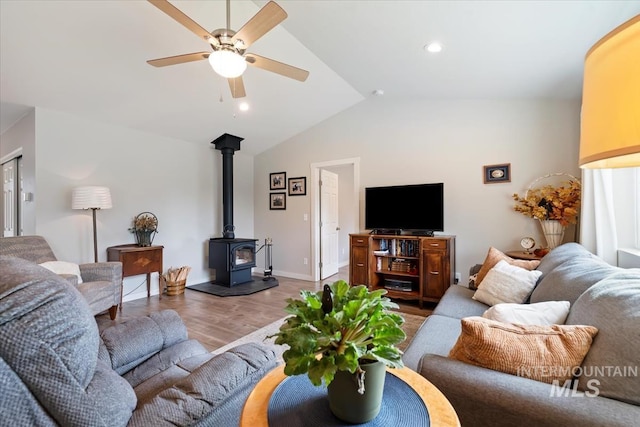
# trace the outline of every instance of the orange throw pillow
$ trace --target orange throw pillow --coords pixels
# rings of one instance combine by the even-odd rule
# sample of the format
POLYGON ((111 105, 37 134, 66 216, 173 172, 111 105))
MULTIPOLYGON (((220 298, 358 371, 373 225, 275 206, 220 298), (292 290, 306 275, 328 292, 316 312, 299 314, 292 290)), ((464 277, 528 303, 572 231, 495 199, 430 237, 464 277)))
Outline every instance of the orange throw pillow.
POLYGON ((482 266, 478 272, 475 284, 476 287, 478 287, 488 272, 501 260, 503 260, 512 265, 520 267, 529 270, 534 270, 539 265, 540 261, 538 260, 521 260, 513 259, 494 247, 491 247, 484 261, 482 266))
POLYGON ((571 379, 576 368, 580 366, 590 348, 594 337, 598 331, 596 327, 585 325, 524 325, 503 323, 475 316, 461 319, 462 331, 456 343, 449 353, 450 358, 474 365, 547 383, 562 382, 571 379))

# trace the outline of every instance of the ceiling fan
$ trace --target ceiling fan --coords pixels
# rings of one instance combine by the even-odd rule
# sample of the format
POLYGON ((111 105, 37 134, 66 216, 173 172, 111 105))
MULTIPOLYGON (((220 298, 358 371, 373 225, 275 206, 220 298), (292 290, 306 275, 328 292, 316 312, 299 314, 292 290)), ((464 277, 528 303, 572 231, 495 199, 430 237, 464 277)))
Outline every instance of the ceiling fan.
POLYGON ((226 28, 209 32, 202 27, 166 0, 147 0, 152 4, 192 32, 210 44, 213 52, 198 52, 156 59, 147 61, 151 66, 160 67, 208 59, 214 71, 228 80, 233 99, 246 96, 242 75, 246 68, 247 64, 303 82, 307 79, 309 72, 305 70, 251 53, 246 53, 246 49, 252 44, 284 20, 287 16, 286 12, 278 5, 274 1, 270 1, 253 16, 241 29, 236 32, 230 29, 230 0, 226 0, 226 28))

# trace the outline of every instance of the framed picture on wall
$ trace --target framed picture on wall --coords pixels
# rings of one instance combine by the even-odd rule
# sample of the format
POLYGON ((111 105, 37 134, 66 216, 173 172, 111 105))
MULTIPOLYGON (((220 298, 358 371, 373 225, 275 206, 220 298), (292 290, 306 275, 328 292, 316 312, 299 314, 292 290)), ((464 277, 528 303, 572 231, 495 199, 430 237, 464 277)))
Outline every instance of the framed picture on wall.
POLYGON ((286 173, 284 172, 277 172, 275 173, 270 173, 270 190, 282 190, 286 189, 286 173))
POLYGON ((285 210, 286 208, 286 193, 282 192, 277 192, 279 193, 270 193, 269 198, 270 210, 285 210))
POLYGON ((510 182, 511 180, 510 164, 499 164, 497 165, 488 165, 484 166, 484 183, 486 184, 497 183, 510 182))
POLYGON ((298 177, 294 178, 288 178, 288 196, 302 196, 306 195, 306 177, 298 177))

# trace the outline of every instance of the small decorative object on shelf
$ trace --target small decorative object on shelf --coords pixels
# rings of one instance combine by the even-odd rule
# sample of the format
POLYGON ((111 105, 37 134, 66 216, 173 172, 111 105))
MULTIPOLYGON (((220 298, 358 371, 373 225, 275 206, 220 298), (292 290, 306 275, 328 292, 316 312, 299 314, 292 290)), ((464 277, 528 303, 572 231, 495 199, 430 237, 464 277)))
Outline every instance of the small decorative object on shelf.
POLYGON ((135 234, 137 245, 143 247, 151 246, 152 243, 158 228, 158 219, 152 212, 142 212, 133 218, 132 227, 128 230, 135 234))
POLYGON ((531 237, 525 237, 521 239, 520 244, 527 254, 531 254, 533 249, 534 248, 536 244, 535 240, 531 237))
POLYGON ((531 183, 523 197, 513 193, 513 198, 516 202, 514 210, 532 218, 539 220, 549 249, 553 249, 562 243, 566 226, 577 222, 580 207, 581 185, 578 179, 570 175, 562 173, 552 173, 538 178, 531 183), (557 186, 549 185, 533 188, 537 181, 556 176, 566 176, 570 179, 557 186))
POLYGON ((541 258, 545 256, 549 251, 549 249, 547 248, 538 248, 534 250, 534 255, 541 258))

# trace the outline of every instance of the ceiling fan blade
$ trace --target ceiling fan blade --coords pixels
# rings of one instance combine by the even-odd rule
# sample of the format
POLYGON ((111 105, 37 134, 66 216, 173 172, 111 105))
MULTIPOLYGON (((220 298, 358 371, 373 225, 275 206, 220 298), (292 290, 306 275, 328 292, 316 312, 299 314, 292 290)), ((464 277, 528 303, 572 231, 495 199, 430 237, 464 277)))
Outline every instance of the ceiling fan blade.
POLYGON ((264 57, 254 54, 246 54, 245 57, 247 63, 253 66, 269 71, 303 82, 306 80, 309 75, 308 71, 264 57))
POLYGON ((153 66, 157 67, 161 67, 173 65, 207 59, 211 52, 196 52, 198 53, 193 53, 174 56, 156 59, 152 60, 148 60, 147 63, 153 66))
POLYGON ((229 85, 233 98, 241 98, 246 96, 246 94, 243 82, 242 76, 235 78, 228 78, 229 85))
POLYGON ((211 37, 209 32, 194 21, 189 17, 166 0, 148 0, 148 1, 182 25, 198 36, 206 41, 211 37))
POLYGON ((287 14, 279 5, 272 1, 270 1, 261 9, 239 30, 235 34, 232 38, 232 41, 241 40, 244 42, 244 49, 248 48, 252 44, 285 19, 287 18, 287 14))

